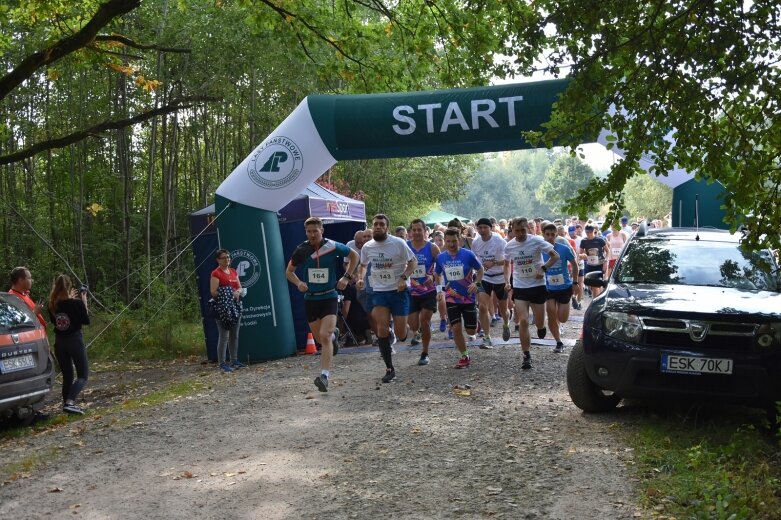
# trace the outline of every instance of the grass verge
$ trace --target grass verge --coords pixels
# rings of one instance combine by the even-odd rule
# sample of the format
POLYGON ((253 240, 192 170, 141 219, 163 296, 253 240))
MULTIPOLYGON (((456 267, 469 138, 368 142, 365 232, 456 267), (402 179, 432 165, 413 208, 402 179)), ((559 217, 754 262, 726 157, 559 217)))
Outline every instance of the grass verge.
POLYGON ((129 399, 120 404, 113 407, 109 408, 108 412, 119 410, 132 410, 149 406, 154 406, 196 393, 207 389, 210 386, 204 382, 187 380, 185 381, 174 382, 162 389, 137 398, 129 399))
POLYGON ((648 422, 644 421, 629 436, 629 441, 635 451, 635 459, 641 479, 641 504, 656 517, 698 519, 741 519, 748 518, 781 519, 781 454, 778 438, 753 425, 740 425, 729 419, 722 421, 717 417, 707 421, 704 426, 696 427, 684 420, 652 416, 648 422))

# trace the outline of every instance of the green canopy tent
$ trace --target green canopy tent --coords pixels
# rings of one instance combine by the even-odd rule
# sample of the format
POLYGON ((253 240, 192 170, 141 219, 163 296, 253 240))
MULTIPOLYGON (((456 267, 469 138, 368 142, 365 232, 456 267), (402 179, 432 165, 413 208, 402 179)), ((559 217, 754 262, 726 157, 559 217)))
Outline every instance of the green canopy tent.
POLYGON ((438 210, 433 210, 421 218, 428 226, 432 226, 438 223, 446 225, 450 221, 455 218, 458 218, 462 223, 467 224, 472 222, 470 219, 463 217, 447 212, 438 210))

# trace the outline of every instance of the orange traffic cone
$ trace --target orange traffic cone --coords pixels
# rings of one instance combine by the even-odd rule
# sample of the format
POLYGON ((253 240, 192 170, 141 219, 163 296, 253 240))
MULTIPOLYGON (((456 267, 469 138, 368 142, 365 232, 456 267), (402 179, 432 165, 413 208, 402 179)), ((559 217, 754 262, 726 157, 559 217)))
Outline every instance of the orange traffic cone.
POLYGON ((317 351, 314 339, 312 333, 310 332, 307 337, 307 341, 304 354, 309 355, 313 355, 317 353, 317 351))

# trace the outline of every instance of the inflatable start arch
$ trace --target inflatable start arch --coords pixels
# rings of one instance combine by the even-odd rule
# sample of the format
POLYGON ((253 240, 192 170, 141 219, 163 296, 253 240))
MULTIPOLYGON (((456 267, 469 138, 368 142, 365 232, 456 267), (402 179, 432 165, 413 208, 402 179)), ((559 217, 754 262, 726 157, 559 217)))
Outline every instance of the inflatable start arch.
MULTIPOLYGON (((240 336, 240 358, 255 361, 293 355, 296 350, 280 233, 276 213, 339 160, 464 154, 532 148, 522 137, 524 131, 542 131, 542 124, 550 119, 553 104, 568 85, 569 80, 561 79, 490 87, 406 93, 361 95, 310 95, 228 176, 218 188, 216 198, 217 223, 220 247, 232 250, 231 264, 239 273, 243 286, 247 288, 240 336)), ((674 187, 692 178, 686 171, 676 171, 658 179, 674 187)), ((607 131, 594 139, 604 143, 607 131)))

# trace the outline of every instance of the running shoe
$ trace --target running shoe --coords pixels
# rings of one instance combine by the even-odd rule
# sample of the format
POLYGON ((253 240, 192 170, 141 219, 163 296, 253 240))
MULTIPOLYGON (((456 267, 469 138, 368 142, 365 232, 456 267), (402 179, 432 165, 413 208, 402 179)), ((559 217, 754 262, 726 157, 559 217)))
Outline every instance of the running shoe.
POLYGON ((577 309, 577 301, 576 297, 573 296, 571 302, 572 307, 573 309, 577 309))
POLYGON ((389 383, 395 380, 396 375, 395 373, 395 369, 388 369, 382 379, 383 384, 384 383, 389 383))
POLYGON ((527 370, 532 368, 531 357, 530 355, 525 355, 522 362, 521 369, 527 370))
POLYGON ((485 334, 483 330, 479 330, 477 334, 477 337, 485 337, 485 334))
POLYGON ((479 348, 482 349, 493 349, 492 341, 490 337, 491 336, 485 336, 483 339, 482 343, 479 348))
POLYGON ((445 331, 447 328, 447 323, 445 319, 441 319, 440 322, 439 328, 440 332, 445 332, 445 331))
POLYGON ((493 324, 498 322, 501 321, 501 317, 497 315, 494 315, 491 319, 491 323, 493 324))
POLYGON ((332 343, 333 347, 333 353, 334 357, 338 353, 340 346, 339 336, 337 331, 334 331, 333 335, 333 339, 332 343))
POLYGON ((420 344, 422 338, 422 334, 419 332, 417 332, 410 341, 410 345, 413 346, 420 344))
POLYGON ((452 339, 454 338, 452 329, 448 329, 448 339, 452 339))
POLYGON ((390 328, 389 332, 389 336, 391 345, 393 345, 397 343, 397 338, 393 329, 394 328, 390 328))
POLYGON ((472 342, 476 340, 476 335, 469 335, 468 337, 468 341, 472 342))
POLYGON ((511 337, 511 333, 510 328, 508 323, 503 324, 503 330, 502 337, 504 341, 508 341, 511 337))
POLYGON ((323 373, 314 379, 314 383, 320 392, 328 392, 328 379, 323 373))
POLYGON ((84 414, 84 410, 80 407, 74 404, 65 404, 63 407, 63 412, 74 415, 82 415, 84 414))
POLYGON ((563 342, 559 341, 560 342, 557 342, 555 347, 553 350, 554 353, 559 353, 563 352, 564 348, 564 346, 563 342))
POLYGON ((236 370, 244 368, 247 368, 247 365, 237 360, 233 361, 231 365, 230 364, 231 369, 236 370))
POLYGON ((547 331, 546 327, 542 327, 537 329, 537 335, 539 339, 541 339, 545 338, 547 331))
POLYGON ((456 369, 460 369, 467 368, 471 365, 471 360, 470 356, 462 356, 457 363, 455 367, 456 369))
POLYGON ((220 371, 221 369, 223 373, 228 373, 233 372, 233 370, 227 363, 223 363, 219 365, 220 371))
POLYGON ((431 362, 430 361, 428 354, 423 354, 422 353, 418 362, 418 365, 423 366, 427 365, 431 362))

